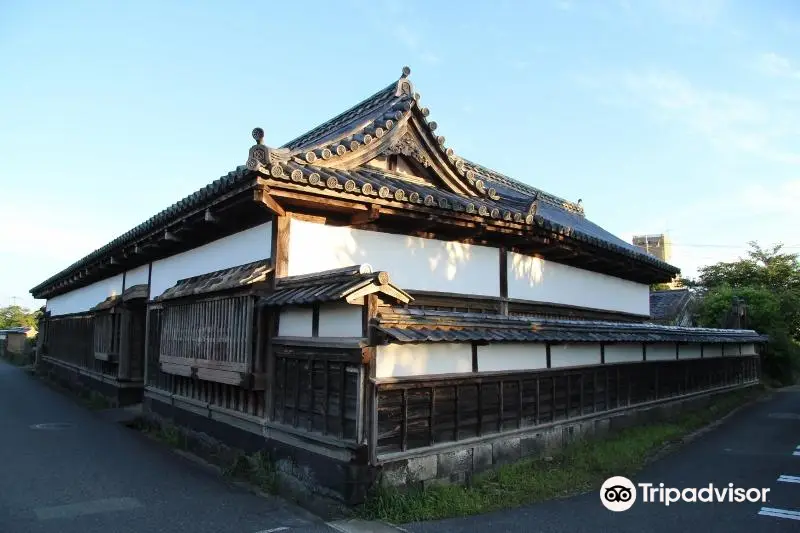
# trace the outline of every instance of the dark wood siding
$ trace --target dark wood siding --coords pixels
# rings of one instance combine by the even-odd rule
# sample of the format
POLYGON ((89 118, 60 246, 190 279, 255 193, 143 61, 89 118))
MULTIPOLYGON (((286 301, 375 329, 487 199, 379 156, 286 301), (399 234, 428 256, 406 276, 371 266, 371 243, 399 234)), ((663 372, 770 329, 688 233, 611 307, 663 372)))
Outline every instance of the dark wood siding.
POLYGON ((272 421, 299 429, 350 441, 358 440, 358 423, 363 411, 360 391, 363 387, 364 368, 360 361, 360 350, 288 346, 275 346, 276 370, 272 421))
POLYGON ((583 368, 501 373, 490 375, 449 376, 438 379, 378 383, 378 430, 377 445, 379 454, 398 452, 500 432, 568 420, 585 415, 726 386, 758 381, 758 357, 722 357, 713 359, 682 360, 645 363, 617 364, 583 368))

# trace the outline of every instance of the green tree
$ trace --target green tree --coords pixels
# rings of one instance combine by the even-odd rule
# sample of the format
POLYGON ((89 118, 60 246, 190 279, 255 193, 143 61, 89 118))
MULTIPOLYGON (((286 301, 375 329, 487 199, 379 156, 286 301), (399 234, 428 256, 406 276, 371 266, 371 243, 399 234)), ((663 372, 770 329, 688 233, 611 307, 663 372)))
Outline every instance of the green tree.
POLYGON ((686 285, 695 288, 703 296, 698 308, 698 321, 701 326, 712 327, 724 327, 735 299, 743 300, 747 306, 747 327, 769 335, 771 339, 764 352, 763 365, 764 373, 783 383, 790 383, 800 364, 800 285, 800 262, 797 254, 784 253, 782 244, 765 250, 755 243, 750 243, 750 249, 746 257, 734 262, 723 262, 700 268, 698 280, 687 280, 686 285))
POLYGON ((20 306, 13 305, 6 307, 0 308, 0 329, 19 327, 36 327, 37 325, 39 311, 33 312, 20 306))

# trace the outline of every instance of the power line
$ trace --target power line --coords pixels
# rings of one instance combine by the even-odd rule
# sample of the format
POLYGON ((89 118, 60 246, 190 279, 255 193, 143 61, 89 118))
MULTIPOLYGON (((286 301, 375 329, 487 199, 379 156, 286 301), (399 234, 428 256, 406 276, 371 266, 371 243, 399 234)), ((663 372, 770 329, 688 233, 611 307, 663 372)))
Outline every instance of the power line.
MULTIPOLYGON (((749 245, 712 244, 680 243, 670 242, 671 246, 694 247, 717 248, 733 248, 744 249, 749 248, 749 245)), ((794 245, 790 246, 782 246, 781 248, 784 250, 800 249, 800 245, 794 245)))

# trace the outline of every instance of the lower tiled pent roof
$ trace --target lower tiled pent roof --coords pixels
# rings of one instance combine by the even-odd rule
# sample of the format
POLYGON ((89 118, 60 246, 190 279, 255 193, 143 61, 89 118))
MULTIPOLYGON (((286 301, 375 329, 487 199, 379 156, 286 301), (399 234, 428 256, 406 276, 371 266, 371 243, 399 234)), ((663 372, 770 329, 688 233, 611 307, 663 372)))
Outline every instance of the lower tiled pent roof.
POLYGON ((166 300, 228 290, 245 287, 252 284, 264 281, 272 268, 270 260, 263 260, 180 280, 174 286, 169 288, 155 299, 159 300, 166 300))
POLYGON ((553 319, 535 319, 475 313, 465 313, 396 308, 389 312, 380 313, 376 326, 394 342, 405 343, 434 342, 467 342, 476 341, 499 342, 694 342, 717 343, 765 343, 769 339, 752 330, 736 330, 680 327, 645 323, 631 323, 600 321, 553 319))

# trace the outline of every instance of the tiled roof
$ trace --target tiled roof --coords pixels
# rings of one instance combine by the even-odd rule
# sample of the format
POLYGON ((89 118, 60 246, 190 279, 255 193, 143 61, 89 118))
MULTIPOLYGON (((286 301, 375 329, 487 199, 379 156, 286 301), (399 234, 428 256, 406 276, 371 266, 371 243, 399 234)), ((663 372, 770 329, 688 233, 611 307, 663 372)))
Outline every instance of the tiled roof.
MULTIPOLYGON (((446 147, 445 137, 435 135, 436 123, 428 119, 429 110, 418 103, 420 98, 407 78, 409 71, 405 69, 401 78, 350 109, 284 145, 286 164, 277 164, 278 175, 269 168, 261 169, 275 178, 289 179, 298 168, 309 177, 315 173, 322 175, 319 169, 325 167, 329 173, 347 175, 347 171, 335 170, 337 158, 346 157, 386 136, 401 123, 407 122, 412 115, 422 122, 433 140, 438 158, 445 162, 471 195, 461 195, 441 189, 431 189, 413 201, 409 192, 406 201, 411 204, 425 203, 425 196, 431 195, 429 208, 444 205, 443 209, 469 209, 469 203, 474 204, 476 215, 488 218, 504 218, 508 215, 514 221, 538 226, 601 247, 672 274, 679 270, 604 230, 584 217, 582 207, 455 155, 451 148, 446 147), (487 211, 480 211, 480 204, 485 202, 487 211)), ((256 169, 251 157, 246 167, 240 167, 169 207, 31 289, 35 296, 45 292, 55 283, 104 258, 154 231, 173 223, 190 212, 209 204, 219 197, 241 185, 253 175, 247 168, 256 169)), ((381 187, 386 186, 394 199, 395 194, 389 174, 362 169, 358 171, 367 183, 371 177, 377 180, 369 185, 378 195, 381 187)), ((345 192, 370 196, 356 180, 358 187, 348 192, 347 179, 341 179, 339 185, 345 192)), ((321 181, 321 187, 327 186, 327 179, 321 181)), ((406 180, 401 188, 410 189, 406 180)))
POLYGON ((126 288, 122 295, 122 300, 125 302, 130 300, 139 299, 149 299, 149 288, 148 284, 138 284, 126 288))
POLYGON ((650 292, 650 307, 651 319, 658 322, 670 322, 690 304, 693 298, 692 295, 688 289, 656 291, 650 292))
MULTIPOLYGON (((396 83, 389 86, 317 128, 285 145, 292 152, 287 162, 270 165, 263 159, 250 157, 247 167, 279 179, 311 184, 356 195, 375 196, 454 211, 464 211, 488 218, 501 219, 534 225, 613 252, 673 274, 679 273, 678 269, 619 238, 585 218, 583 207, 577 203, 570 202, 456 155, 452 149, 445 146, 445 138, 434 133, 438 126, 428 118, 429 110, 419 104, 420 98, 407 79, 405 75, 396 83), (389 137, 395 129, 409 120, 412 115, 424 124, 439 151, 439 156, 449 164, 464 184, 476 196, 467 196, 444 189, 413 185, 399 175, 363 167, 342 171, 337 162, 389 137), (382 186, 388 187, 384 197, 380 192, 382 186), (368 192, 364 192, 363 185, 368 183, 368 192), (487 209, 482 211, 480 205, 485 205, 487 209), (400 188, 407 194, 398 193, 400 188), (429 203, 424 199, 430 195, 429 203)), ((250 151, 258 150, 258 144, 250 151)))
POLYGON ((112 309, 122 302, 121 295, 111 295, 91 308, 90 311, 95 312, 103 311, 107 310, 112 309))
POLYGON ((0 329, 0 333, 4 334, 15 333, 25 334, 34 329, 30 327, 15 327, 13 328, 0 329))
POLYGON ((287 277, 278 279, 275 291, 259 300, 260 305, 269 306, 297 305, 344 300, 355 293, 362 294, 362 289, 370 287, 367 292, 381 292, 404 304, 412 299, 409 295, 391 283, 386 272, 372 272, 370 265, 354 265, 354 266, 319 272, 312 274, 287 277))
POLYGON ((729 343, 733 342, 756 343, 766 342, 767 338, 752 330, 732 330, 701 328, 691 328, 641 323, 552 319, 528 319, 476 313, 464 313, 410 309, 395 309, 391 312, 380 313, 375 326, 393 341, 401 343, 486 341, 491 342, 686 342, 729 343))
POLYGON ((222 291, 245 287, 265 280, 272 268, 270 260, 262 260, 201 275, 180 280, 176 284, 165 291, 154 300, 161 301, 222 291))

